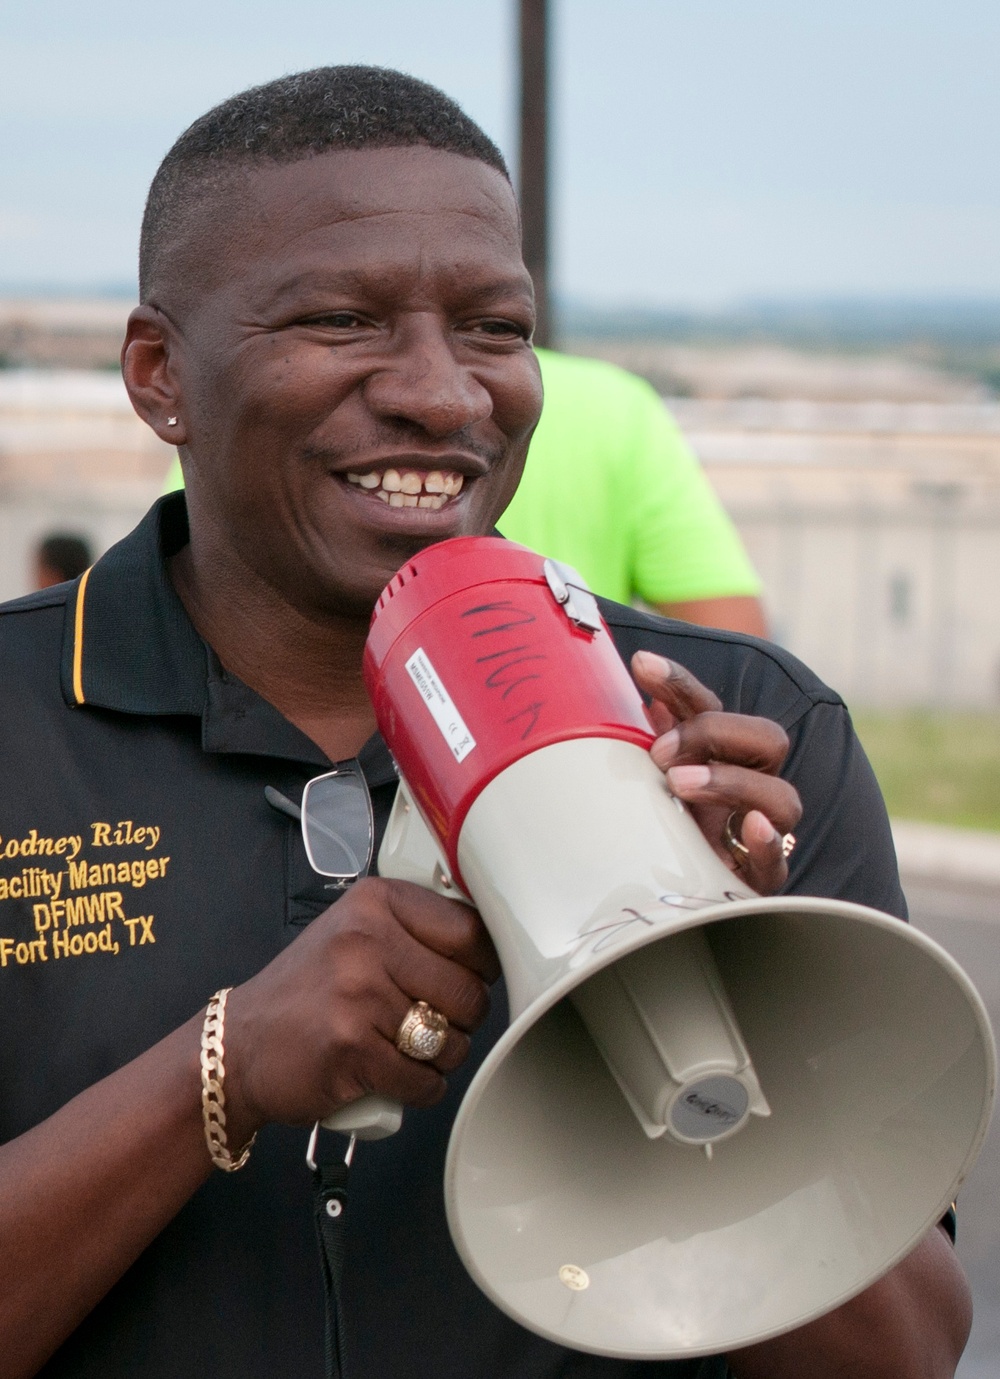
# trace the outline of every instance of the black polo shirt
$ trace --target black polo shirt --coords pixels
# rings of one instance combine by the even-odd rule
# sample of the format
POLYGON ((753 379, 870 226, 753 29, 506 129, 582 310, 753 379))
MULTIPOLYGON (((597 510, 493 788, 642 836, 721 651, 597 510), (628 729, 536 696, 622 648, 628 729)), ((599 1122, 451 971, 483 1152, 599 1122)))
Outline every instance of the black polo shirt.
MULTIPOLYGON (((165 499, 82 579, 6 605, 0 615, 0 1142, 19 1135, 195 1014, 218 987, 241 983, 270 961, 330 900, 307 864, 297 826, 265 802, 266 784, 297 799, 306 780, 330 766, 321 749, 225 669, 197 635, 168 579, 164 561, 188 539, 182 494, 165 499)), ((180 1379, 207 1373, 218 1379, 319 1379, 323 1372, 323 1311, 303 1130, 274 1126, 263 1130, 245 1171, 213 1175, 43 1370, 46 1377, 180 1379)), ((443 1210, 443 1165, 450 1125, 468 1081, 505 1025, 504 993, 498 988, 491 1017, 440 1107, 408 1113, 397 1137, 359 1148, 353 1172, 344 1296, 350 1379, 563 1379, 662 1375, 690 1379, 723 1373, 721 1363, 622 1363, 561 1350, 511 1323, 473 1286, 450 1243, 443 1210)), ((623 658, 642 647, 676 658, 719 693, 727 709, 769 716, 788 730, 792 745, 785 771, 803 796, 804 812, 789 890, 859 901, 905 915, 884 807, 841 700, 787 653, 749 638, 668 622, 605 602, 601 606, 623 658)), ((373 738, 361 754, 381 836, 396 787, 384 743, 373 738)))

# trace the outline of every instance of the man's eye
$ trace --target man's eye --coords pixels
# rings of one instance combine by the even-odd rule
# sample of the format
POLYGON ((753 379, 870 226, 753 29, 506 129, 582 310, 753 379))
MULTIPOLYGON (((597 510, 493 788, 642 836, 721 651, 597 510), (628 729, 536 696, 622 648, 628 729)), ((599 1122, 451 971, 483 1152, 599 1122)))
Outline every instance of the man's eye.
POLYGON ((499 319, 491 319, 477 322, 472 327, 473 332, 499 338, 516 338, 527 339, 531 331, 523 325, 512 321, 499 319))
POLYGON ((357 313, 346 311, 325 313, 309 318, 302 323, 308 326, 316 326, 337 329, 354 329, 362 326, 366 323, 357 313))

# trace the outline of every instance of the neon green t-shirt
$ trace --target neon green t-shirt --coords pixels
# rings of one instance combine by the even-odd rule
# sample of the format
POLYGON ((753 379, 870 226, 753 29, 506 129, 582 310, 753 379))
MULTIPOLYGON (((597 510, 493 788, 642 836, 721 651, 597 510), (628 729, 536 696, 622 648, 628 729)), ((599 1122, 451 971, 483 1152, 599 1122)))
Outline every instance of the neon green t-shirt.
MULTIPOLYGON (((638 597, 652 604, 760 593, 760 585, 736 531, 675 424, 650 384, 606 362, 537 350, 546 395, 542 416, 533 438, 522 483, 498 525, 504 536, 576 567, 596 592, 625 604, 638 597)), ((179 463, 174 461, 165 492, 183 485, 179 463)))
POLYGON ((542 417, 533 437, 522 482, 498 525, 504 536, 576 567, 596 592, 626 604, 637 596, 651 604, 760 593, 760 585, 736 531, 687 444, 653 388, 643 380, 605 362, 538 350, 545 395, 542 417))

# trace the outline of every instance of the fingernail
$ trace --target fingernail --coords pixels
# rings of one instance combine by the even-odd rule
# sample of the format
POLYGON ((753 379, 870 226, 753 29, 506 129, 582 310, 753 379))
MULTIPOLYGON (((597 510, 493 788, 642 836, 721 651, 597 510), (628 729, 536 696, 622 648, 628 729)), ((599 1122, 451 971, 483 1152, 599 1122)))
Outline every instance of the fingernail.
POLYGON ((679 794, 703 788, 709 784, 711 777, 710 767, 701 765, 690 765, 671 768, 667 772, 667 779, 672 789, 679 794))
POLYGON ((666 658, 644 650, 635 653, 633 657, 633 663, 638 663, 640 667, 650 674, 658 674, 664 678, 669 678, 672 672, 672 663, 666 658))
POLYGON ((675 728, 659 737, 654 745, 657 763, 664 770, 668 763, 677 755, 680 740, 679 733, 675 728))
POLYGON ((748 842, 755 842, 762 845, 771 842, 779 836, 769 819, 760 810, 753 810, 746 814, 743 825, 743 832, 744 840, 748 842))

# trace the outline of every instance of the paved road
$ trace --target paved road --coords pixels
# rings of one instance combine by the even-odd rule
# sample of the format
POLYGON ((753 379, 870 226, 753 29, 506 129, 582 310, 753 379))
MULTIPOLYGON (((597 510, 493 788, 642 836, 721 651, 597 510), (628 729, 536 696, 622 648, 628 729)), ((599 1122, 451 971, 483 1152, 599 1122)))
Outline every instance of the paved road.
MULTIPOLYGON (((998 1111, 981 1156, 959 1197, 958 1251, 972 1283, 976 1308, 972 1336, 958 1371, 958 1379, 997 1379, 1000 1374, 1000 1115, 998 1111)), ((1000 1039, 1000 890, 923 882, 905 882, 913 922, 943 945, 963 966, 977 986, 989 1010, 995 1031, 1000 1039)))

